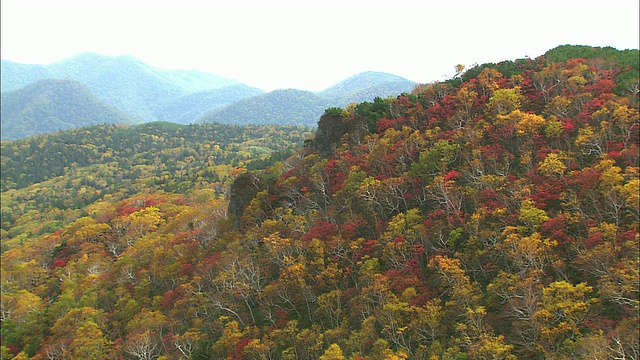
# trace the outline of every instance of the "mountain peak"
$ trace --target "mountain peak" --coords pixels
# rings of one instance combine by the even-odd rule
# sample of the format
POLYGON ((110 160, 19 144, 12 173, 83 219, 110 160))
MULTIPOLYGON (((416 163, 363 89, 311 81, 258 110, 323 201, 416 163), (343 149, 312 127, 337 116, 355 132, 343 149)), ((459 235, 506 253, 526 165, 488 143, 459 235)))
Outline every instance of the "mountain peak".
POLYGON ((377 96, 384 97, 398 94, 412 90, 417 83, 406 79, 399 76, 383 72, 369 71, 365 71, 352 76, 318 93, 320 95, 332 99, 341 106, 343 106, 351 102, 371 101, 377 96))
POLYGON ((105 105, 93 94, 87 86, 75 80, 68 79, 46 79, 40 80, 16 91, 2 94, 1 120, 2 126, 2 139, 15 139, 27 137, 42 133, 52 132, 86 126, 101 124, 136 123, 140 121, 126 115, 114 107, 105 105))

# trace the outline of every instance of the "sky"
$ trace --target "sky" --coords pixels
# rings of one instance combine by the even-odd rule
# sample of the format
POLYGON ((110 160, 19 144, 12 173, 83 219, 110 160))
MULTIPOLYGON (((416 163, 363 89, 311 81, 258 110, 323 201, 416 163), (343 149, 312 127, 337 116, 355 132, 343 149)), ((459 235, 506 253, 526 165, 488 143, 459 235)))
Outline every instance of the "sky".
POLYGON ((360 72, 379 71, 394 74, 419 83, 445 80, 453 76, 458 63, 466 66, 529 57, 534 58, 557 46, 566 44, 614 47, 620 49, 638 49, 640 45, 639 0, 504 0, 500 1, 466 0, 384 0, 265 1, 177 0, 1 0, 0 54, 2 59, 24 63, 47 64, 84 52, 94 52, 110 56, 131 55, 153 66, 165 69, 194 69, 237 80, 267 91, 286 88, 319 91, 360 72))

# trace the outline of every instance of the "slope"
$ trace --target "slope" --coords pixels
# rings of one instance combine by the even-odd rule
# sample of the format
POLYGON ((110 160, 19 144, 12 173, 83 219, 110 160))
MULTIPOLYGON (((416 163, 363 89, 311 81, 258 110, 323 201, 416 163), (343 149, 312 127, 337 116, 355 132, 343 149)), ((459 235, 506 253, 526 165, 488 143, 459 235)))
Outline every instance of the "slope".
POLYGON ((376 97, 385 97, 400 94, 406 92, 410 92, 416 84, 416 83, 395 75, 381 72, 363 72, 344 80, 337 84, 317 93, 319 95, 331 99, 335 106, 345 106, 350 103, 355 102, 371 101, 376 97))
POLYGON ((152 110, 156 117, 161 120, 184 124, 194 123, 198 119, 214 109, 229 105, 242 99, 264 94, 262 90, 241 84, 239 85, 233 85, 216 89, 202 91, 181 96, 164 102, 153 108, 152 110))
POLYGON ((158 116, 167 118, 161 114, 155 114, 152 109, 161 107, 163 103, 188 94, 241 84, 237 81, 193 70, 164 70, 156 68, 130 56, 111 57, 93 53, 85 53, 47 65, 36 65, 20 64, 4 60, 2 62, 2 92, 16 90, 37 79, 52 78, 72 78, 86 85, 104 102, 117 107, 126 113, 145 121, 157 120, 158 116))
POLYGON ((29 84, 43 79, 60 77, 44 66, 35 64, 26 64, 18 63, 7 60, 1 60, 0 62, 1 92, 3 93, 17 90, 29 84))
POLYGON ((410 91, 415 87, 416 83, 388 73, 372 72, 365 72, 353 76, 323 91, 315 93, 293 89, 277 90, 261 96, 243 100, 220 109, 215 110, 197 120, 197 122, 216 122, 236 124, 298 124, 315 128, 318 119, 326 108, 344 106, 348 104, 366 101, 372 101, 377 97, 384 97, 410 91))
POLYGON ((114 107, 106 105, 99 100, 86 86, 76 81, 68 79, 57 80, 49 79, 36 82, 16 91, 2 94, 1 121, 2 140, 17 139, 31 136, 42 133, 54 132, 74 128, 100 124, 132 124, 140 121, 128 116, 114 107))
POLYGON ((330 104, 328 100, 308 91, 292 89, 276 90, 265 94, 243 99, 235 103, 213 111, 198 119, 197 123, 211 123, 215 122, 240 125, 256 124, 298 125, 311 127, 315 126, 318 118, 330 104))
MULTIPOLYGON (((76 179, 51 179, 42 184, 3 192, 3 234, 2 271, 4 283, 3 356, 76 358, 89 353, 96 358, 144 357, 148 358, 239 359, 516 359, 637 358, 640 354, 638 252, 640 210, 639 187, 639 103, 636 91, 617 88, 615 75, 630 71, 602 59, 573 58, 551 63, 542 57, 483 66, 476 76, 420 86, 412 92, 324 112, 315 135, 290 157, 263 169, 246 173, 241 165, 229 170, 232 186, 214 192, 208 179, 218 152, 217 143, 203 142, 199 148, 178 147, 163 155, 178 162, 164 169, 164 157, 132 157, 122 169, 89 167, 76 179), (38 202, 58 197, 57 192, 100 199, 88 206, 37 212, 38 202), (100 185, 127 182, 118 194, 100 198, 100 185), (181 186, 152 188, 167 177, 181 186), (6 198, 20 216, 6 216, 6 198), (128 181, 140 174, 155 174, 140 181, 128 181)), ((146 134, 144 144, 162 144, 161 138, 146 134)), ((191 142, 181 133, 176 130, 174 140, 188 146, 191 142)), ((38 143, 33 138, 16 145, 18 151, 38 143)), ((233 151, 256 148, 245 142, 233 151)))

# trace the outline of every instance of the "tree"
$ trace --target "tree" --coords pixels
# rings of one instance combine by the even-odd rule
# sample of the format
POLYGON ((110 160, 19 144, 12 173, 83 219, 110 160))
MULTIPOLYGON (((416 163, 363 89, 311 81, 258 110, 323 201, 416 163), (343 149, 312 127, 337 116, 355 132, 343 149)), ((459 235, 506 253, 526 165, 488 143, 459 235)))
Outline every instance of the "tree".
POLYGON ((408 325, 410 321, 411 312, 408 302, 393 298, 392 298, 378 311, 379 313, 378 319, 382 326, 382 334, 385 339, 390 342, 394 348, 401 348, 411 354, 412 350, 411 338, 408 325))
POLYGON ((520 88, 515 88, 509 89, 502 89, 498 90, 490 97, 485 110, 485 114, 488 118, 493 120, 497 123, 500 124, 504 123, 510 113, 520 109, 522 104, 523 98, 520 88))
POLYGON ((539 300, 544 286, 541 282, 541 274, 533 272, 523 275, 508 273, 504 271, 500 271, 493 281, 487 286, 487 290, 490 295, 491 303, 495 306, 503 306, 506 310, 502 312, 502 316, 510 319, 508 335, 507 337, 510 342, 519 346, 529 352, 537 352, 537 342, 540 337, 540 329, 533 319, 539 308, 539 300))
POLYGON ((342 322, 344 315, 343 303, 344 301, 341 297, 342 291, 338 289, 323 293, 317 298, 316 315, 325 328, 334 329, 338 327, 342 322))
POLYGON ((546 103, 550 102, 550 99, 558 95, 564 87, 565 78, 562 74, 562 70, 557 63, 552 63, 545 68, 537 72, 532 75, 532 81, 535 89, 541 92, 546 103))
POLYGON ((473 118, 473 111, 475 103, 478 99, 478 93, 472 89, 472 86, 466 86, 462 85, 456 94, 456 113, 450 118, 448 122, 453 129, 463 129, 473 118))
POLYGON ((422 256, 421 251, 425 249, 427 241, 426 232, 427 231, 423 224, 423 218, 418 209, 413 208, 404 213, 400 213, 391 219, 387 228, 380 238, 381 242, 384 246, 383 254, 385 254, 385 259, 393 268, 400 269, 410 266, 410 260, 417 260, 416 257, 422 256))
POLYGON ((446 296, 447 300, 445 301, 444 306, 447 316, 455 325, 451 327, 456 329, 456 342, 466 348, 472 346, 486 330, 484 320, 487 313, 485 307, 481 305, 482 294, 477 283, 471 282, 469 277, 462 268, 459 260, 439 255, 437 255, 429 261, 429 268, 433 270, 437 275, 440 282, 440 287, 446 296))
POLYGON ((562 158, 560 154, 554 153, 549 153, 542 162, 539 163, 538 170, 541 173, 546 176, 552 176, 559 177, 563 175, 567 168, 567 166, 562 162, 562 158))
POLYGON ((435 208, 442 209, 449 217, 459 213, 462 207, 464 199, 464 191, 460 186, 456 184, 456 180, 459 174, 456 170, 454 170, 442 176, 436 176, 433 182, 425 187, 425 191, 427 198, 431 200, 435 208))
POLYGON ((173 345, 175 349, 179 351, 181 358, 186 360, 191 358, 192 355, 196 349, 198 344, 202 340, 204 336, 202 333, 193 331, 188 331, 183 334, 173 335, 173 345))
POLYGON ((581 327, 590 308, 597 300, 586 297, 593 291, 593 288, 582 283, 575 286, 565 281, 557 281, 544 288, 540 301, 540 309, 535 313, 533 318, 540 328, 540 339, 538 343, 539 351, 543 353, 548 357, 555 356, 567 340, 570 341, 581 336, 581 327))
POLYGON ((449 169, 449 166, 455 162, 458 158, 458 155, 461 148, 460 145, 443 140, 440 140, 430 148, 420 153, 418 161, 411 165, 411 171, 413 175, 423 178, 423 180, 427 181, 440 174, 446 173, 449 169))
POLYGON ((334 343, 329 346, 322 356, 319 357, 320 360, 344 360, 346 359, 342 352, 340 346, 334 343))
POLYGON ((469 355, 474 359, 494 359, 515 360, 518 358, 511 353, 514 349, 513 345, 506 344, 502 335, 496 337, 489 334, 482 334, 477 342, 472 345, 469 350, 469 355))
POLYGON ((519 220, 526 225, 529 229, 533 230, 537 229, 545 222, 549 220, 549 218, 544 210, 536 208, 534 200, 527 199, 522 201, 522 204, 520 210, 519 220))
POLYGON ((411 306, 411 310, 409 328, 416 343, 423 344, 434 341, 445 332, 445 328, 444 318, 445 314, 442 307, 440 299, 431 299, 421 306, 413 305, 411 306))
POLYGON ((500 72, 493 68, 487 67, 482 70, 482 71, 477 77, 479 85, 482 91, 482 94, 486 96, 492 96, 499 88, 498 82, 503 76, 500 72))
POLYGON ((124 351, 136 359, 143 360, 150 360, 155 359, 162 353, 161 344, 156 340, 156 335, 147 330, 141 333, 133 333, 128 336, 124 344, 124 351))
POLYGON ((68 350, 70 359, 107 359, 111 356, 109 352, 110 351, 111 343, 96 323, 91 321, 87 321, 77 326, 74 336, 69 345, 68 350))
POLYGON ((130 220, 129 227, 129 231, 133 232, 137 237, 141 237, 158 228, 164 221, 161 215, 159 208, 155 207, 148 207, 144 209, 137 211, 129 215, 130 220))
MULTIPOLYGON (((244 332, 240 328, 238 322, 232 320, 225 323, 222 335, 213 345, 213 353, 219 358, 226 358, 237 359, 241 358, 241 354, 235 354, 238 342, 244 337, 244 332)), ((222 317, 221 321, 226 321, 227 317, 222 317)))
POLYGON ((514 118, 516 122, 515 123, 516 130, 517 135, 523 136, 526 135, 530 137, 540 134, 540 130, 547 124, 547 120, 543 117, 539 115, 528 113, 521 112, 520 110, 516 110, 509 114, 509 118, 514 118))

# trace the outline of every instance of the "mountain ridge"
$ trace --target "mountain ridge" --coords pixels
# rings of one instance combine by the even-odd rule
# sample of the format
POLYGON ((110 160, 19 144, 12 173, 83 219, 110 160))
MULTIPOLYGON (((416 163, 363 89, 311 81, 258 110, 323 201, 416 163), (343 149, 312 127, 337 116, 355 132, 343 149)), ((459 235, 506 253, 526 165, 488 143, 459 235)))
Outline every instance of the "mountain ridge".
POLYGON ((157 68, 129 55, 112 57, 94 53, 83 53, 45 65, 23 64, 2 59, 2 94, 12 92, 38 80, 54 78, 70 78, 84 84, 105 104, 118 108, 129 116, 137 118, 141 121, 167 121, 183 124, 213 121, 230 124, 298 124, 314 128, 324 108, 349 104, 411 91, 416 83, 392 74, 368 71, 356 74, 320 92, 294 89, 277 89, 267 93, 260 89, 246 85, 234 80, 195 70, 165 70, 157 68), (261 108, 270 109, 263 117, 261 108), (253 97, 257 97, 250 101, 238 102, 253 97))
POLYGON ((1 139, 18 139, 44 133, 60 131, 80 127, 101 124, 135 124, 140 122, 139 120, 128 116, 115 107, 104 104, 83 83, 70 79, 43 79, 30 84, 16 91, 2 94, 1 121, 1 139))
POLYGON ((238 81, 195 70, 165 70, 154 67, 136 58, 126 55, 113 57, 92 53, 83 53, 46 65, 21 64, 2 59, 2 92, 14 91, 36 80, 47 78, 71 78, 88 86, 100 100, 109 105, 115 106, 129 115, 145 121, 157 121, 160 114, 154 113, 154 108, 158 108, 157 104, 202 91, 217 89, 240 84, 238 81))
POLYGON ((226 123, 263 124, 301 125, 309 127, 314 127, 317 120, 324 110, 330 106, 330 100, 319 96, 310 91, 294 89, 278 89, 261 95, 243 99, 221 108, 213 110, 196 121, 199 123, 216 122, 226 123))

